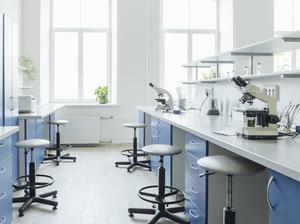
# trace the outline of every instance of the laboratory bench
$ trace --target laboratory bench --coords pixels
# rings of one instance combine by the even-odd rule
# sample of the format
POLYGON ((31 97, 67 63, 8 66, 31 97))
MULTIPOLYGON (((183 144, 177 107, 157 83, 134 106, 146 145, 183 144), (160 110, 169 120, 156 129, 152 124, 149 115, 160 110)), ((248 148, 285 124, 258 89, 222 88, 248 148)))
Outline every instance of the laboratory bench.
POLYGON ((12 196, 13 192, 12 185, 13 181, 12 176, 13 150, 13 135, 16 134, 20 129, 16 126, 1 126, 0 129, 0 186, 0 223, 12 223, 12 196))
MULTIPOLYGON (((145 122, 148 126, 139 132, 139 146, 151 144, 171 144, 185 149, 184 153, 169 159, 167 166, 167 179, 169 184, 184 190, 186 199, 185 205, 186 213, 192 224, 213 224, 222 223, 222 209, 225 204, 225 176, 221 174, 210 175, 200 178, 199 174, 206 172, 197 165, 196 161, 200 158, 211 155, 239 155, 266 167, 266 171, 256 176, 234 177, 234 205, 237 210, 237 223, 277 224, 282 223, 294 224, 299 223, 300 217, 298 210, 300 206, 300 139, 293 139, 289 137, 278 138, 278 140, 249 140, 232 135, 243 122, 220 116, 209 116, 192 111, 179 114, 157 112, 154 107, 138 107, 140 122, 145 122)), ((153 166, 156 166, 156 158, 153 158, 153 166)))

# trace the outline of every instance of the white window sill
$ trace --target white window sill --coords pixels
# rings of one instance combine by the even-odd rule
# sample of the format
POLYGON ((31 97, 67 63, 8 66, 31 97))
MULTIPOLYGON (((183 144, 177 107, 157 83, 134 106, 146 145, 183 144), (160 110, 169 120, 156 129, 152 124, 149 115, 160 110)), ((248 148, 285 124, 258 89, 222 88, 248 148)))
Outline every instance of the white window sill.
POLYGON ((62 103, 64 106, 69 107, 117 107, 120 105, 118 104, 106 104, 90 103, 62 103))

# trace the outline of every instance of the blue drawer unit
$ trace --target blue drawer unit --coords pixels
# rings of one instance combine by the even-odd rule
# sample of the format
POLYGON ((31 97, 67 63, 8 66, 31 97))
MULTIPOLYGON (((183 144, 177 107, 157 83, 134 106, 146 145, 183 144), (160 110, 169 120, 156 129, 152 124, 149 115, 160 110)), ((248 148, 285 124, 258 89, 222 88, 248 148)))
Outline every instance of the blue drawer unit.
POLYGON ((185 208, 186 214, 192 224, 207 224, 207 214, 207 176, 200 177, 198 176, 206 171, 202 169, 197 165, 197 160, 203 157, 206 157, 208 153, 208 149, 207 142, 200 138, 189 133, 186 133, 185 136, 185 190, 185 198, 186 196, 185 208))
POLYGON ((12 175, 12 150, 13 146, 12 145, 13 141, 12 136, 0 141, 0 223, 5 223, 9 224, 12 223, 12 182, 13 184, 12 175))
MULTIPOLYGON (((49 140, 51 144, 55 144, 56 142, 56 126, 54 125, 48 125, 49 131, 49 140)), ((54 121, 55 119, 55 113, 51 113, 53 114, 49 115, 48 119, 50 120, 48 121, 54 121)))
MULTIPOLYGON (((172 145, 172 130, 171 125, 167 123, 153 117, 151 119, 151 144, 163 144, 172 145)), ((172 172, 171 174, 172 166, 172 160, 170 156, 165 156, 164 159, 164 164, 166 172, 166 183, 167 187, 172 185, 172 172)), ((157 173, 158 169, 158 165, 159 157, 157 156, 151 156, 151 160, 152 166, 154 172, 157 173)))
POLYGON ((271 170, 269 172, 269 180, 267 196, 270 209, 269 210, 269 224, 284 224, 282 223, 291 224, 300 224, 300 182, 299 182, 281 174, 271 170))

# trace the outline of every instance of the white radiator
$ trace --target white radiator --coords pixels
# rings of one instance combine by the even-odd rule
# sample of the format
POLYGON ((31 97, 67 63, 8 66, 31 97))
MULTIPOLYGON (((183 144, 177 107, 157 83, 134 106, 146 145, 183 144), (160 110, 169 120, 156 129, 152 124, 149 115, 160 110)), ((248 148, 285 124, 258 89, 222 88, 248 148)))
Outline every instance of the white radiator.
POLYGON ((101 115, 98 117, 83 117, 85 116, 77 117, 63 117, 60 119, 65 119, 70 121, 67 125, 61 128, 61 140, 63 144, 88 144, 111 143, 126 143, 132 141, 133 133, 133 129, 123 127, 124 123, 134 122, 137 120, 135 118, 123 117, 116 117, 109 115, 101 115))
POLYGON ((60 131, 61 133, 61 139, 62 143, 67 144, 98 144, 100 139, 100 117, 68 117, 64 119, 66 119, 70 121, 66 126, 62 127, 60 131))

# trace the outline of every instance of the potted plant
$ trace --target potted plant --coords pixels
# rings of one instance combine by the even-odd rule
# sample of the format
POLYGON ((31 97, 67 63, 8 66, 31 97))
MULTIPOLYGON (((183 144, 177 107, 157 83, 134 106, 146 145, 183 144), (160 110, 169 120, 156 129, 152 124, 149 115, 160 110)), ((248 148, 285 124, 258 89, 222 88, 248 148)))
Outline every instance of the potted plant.
POLYGON ((34 64, 30 59, 25 57, 21 57, 19 60, 19 67, 21 72, 25 75, 29 82, 30 81, 34 81, 36 78, 36 72, 34 64))
POLYGON ((94 94, 95 92, 96 99, 99 104, 107 104, 108 102, 108 86, 102 86, 104 87, 99 86, 95 91, 94 94))

